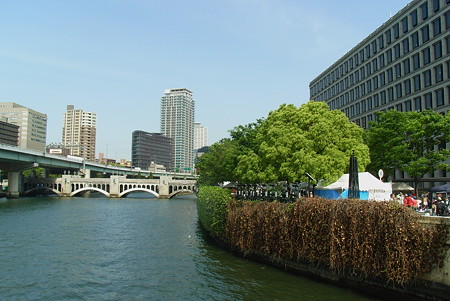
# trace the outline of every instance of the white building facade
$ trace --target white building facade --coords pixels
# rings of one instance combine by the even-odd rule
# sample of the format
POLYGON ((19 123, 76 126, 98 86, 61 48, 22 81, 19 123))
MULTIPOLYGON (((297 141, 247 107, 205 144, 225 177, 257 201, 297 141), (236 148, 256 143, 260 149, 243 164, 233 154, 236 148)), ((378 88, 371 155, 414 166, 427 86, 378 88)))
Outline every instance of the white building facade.
POLYGON ((78 109, 76 110, 73 105, 68 105, 67 110, 64 114, 62 141, 63 147, 64 147, 70 150, 70 155, 82 157, 88 160, 95 160, 96 148, 96 114, 92 112, 88 112, 78 109))
POLYGON ((205 146, 208 146, 208 130, 206 127, 202 126, 200 122, 195 122, 194 125, 194 149, 195 151, 205 146))
POLYGON ((30 149, 44 152, 46 147, 47 116, 46 114, 41 113, 20 105, 13 102, 0 102, 0 116, 7 118, 7 122, 19 126, 19 137, 18 146, 25 149, 30 149))
POLYGON ((173 171, 185 173, 192 173, 194 169, 194 132, 195 102, 191 91, 185 88, 181 88, 179 89, 166 89, 161 99, 160 124, 160 130, 161 134, 172 139, 173 141, 174 150, 173 171))
MULTIPOLYGON (((450 0, 414 0, 388 20, 372 33, 309 83, 310 99, 327 103, 330 108, 342 111, 353 122, 365 129, 369 127, 369 122, 375 120, 377 111, 396 110, 402 112, 432 110, 442 114, 448 114, 450 105, 450 0)), ((425 178, 436 183, 448 181, 450 173, 438 169, 434 174, 427 174, 425 178)), ((409 178, 405 173, 397 172, 396 179, 405 179, 409 178)))

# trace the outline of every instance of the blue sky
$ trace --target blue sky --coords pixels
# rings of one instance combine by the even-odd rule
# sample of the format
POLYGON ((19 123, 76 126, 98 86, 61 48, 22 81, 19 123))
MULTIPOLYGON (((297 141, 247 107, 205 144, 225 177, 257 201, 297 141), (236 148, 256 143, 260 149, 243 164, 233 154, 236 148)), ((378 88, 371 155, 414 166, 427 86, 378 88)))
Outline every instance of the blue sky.
POLYGON ((196 119, 209 129, 209 145, 229 136, 228 131, 236 126, 250 123, 276 109, 285 102, 300 105, 309 99, 309 82, 410 2, 405 0, 358 1, 354 0, 331 1, 271 0, 192 0, 188 1, 116 0, 5 0, 0 3, 0 101, 11 101, 46 114, 48 118, 47 143, 61 141, 63 116, 67 105, 97 113, 97 153, 102 152, 115 159, 131 159, 131 134, 135 129, 159 133, 160 97, 167 88, 187 88, 193 91, 196 104, 196 119))

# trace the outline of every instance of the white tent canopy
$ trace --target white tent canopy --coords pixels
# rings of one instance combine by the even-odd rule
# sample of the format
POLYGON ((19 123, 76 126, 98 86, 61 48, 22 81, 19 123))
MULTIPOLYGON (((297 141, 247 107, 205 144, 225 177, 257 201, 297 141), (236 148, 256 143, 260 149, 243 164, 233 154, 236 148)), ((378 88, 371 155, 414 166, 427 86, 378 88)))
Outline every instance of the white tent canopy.
MULTIPOLYGON (((368 198, 369 200, 388 201, 392 192, 392 187, 391 183, 385 183, 381 181, 368 172, 358 173, 359 181, 359 191, 368 191, 369 195, 368 198)), ((323 188, 326 189, 343 191, 348 189, 349 181, 349 174, 344 174, 335 182, 323 188)))

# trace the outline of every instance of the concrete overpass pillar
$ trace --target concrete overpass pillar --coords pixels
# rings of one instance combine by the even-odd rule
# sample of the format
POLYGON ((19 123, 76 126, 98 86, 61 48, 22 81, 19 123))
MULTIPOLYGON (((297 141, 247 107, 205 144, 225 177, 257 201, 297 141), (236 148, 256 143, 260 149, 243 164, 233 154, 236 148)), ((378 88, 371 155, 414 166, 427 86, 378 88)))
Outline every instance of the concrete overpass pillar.
POLYGON ((168 176, 161 176, 159 180, 159 198, 169 198, 169 180, 172 178, 168 176))
POLYGON ((89 169, 84 169, 83 171, 85 179, 86 178, 91 178, 91 170, 89 169))
POLYGON ((70 196, 70 195, 72 192, 72 187, 71 180, 72 176, 70 175, 62 175, 62 183, 61 196, 70 196))
POLYGON ((127 177, 123 176, 112 175, 110 178, 110 189, 109 194, 110 192, 110 197, 114 198, 118 198, 120 195, 120 179, 123 179, 127 177))
POLYGON ((21 190, 22 192, 22 186, 21 171, 9 171, 8 174, 8 187, 7 198, 18 198, 20 195, 21 190))

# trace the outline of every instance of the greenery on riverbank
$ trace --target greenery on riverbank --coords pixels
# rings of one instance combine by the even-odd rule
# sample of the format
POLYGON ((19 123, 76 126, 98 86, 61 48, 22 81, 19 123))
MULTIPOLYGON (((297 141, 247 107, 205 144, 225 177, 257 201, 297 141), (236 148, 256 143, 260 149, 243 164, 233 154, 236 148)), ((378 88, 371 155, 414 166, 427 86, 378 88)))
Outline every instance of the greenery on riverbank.
POLYGON ((408 208, 385 202, 372 202, 353 200, 338 201, 322 199, 303 199, 291 204, 284 204, 276 202, 253 202, 232 200, 227 189, 201 187, 198 198, 198 211, 201 224, 215 236, 228 243, 230 247, 246 255, 262 256, 277 264, 286 260, 326 265, 336 273, 357 275, 361 277, 382 278, 389 282, 404 284, 408 283, 442 263, 445 255, 444 249, 449 230, 438 226, 426 227, 418 223, 417 216, 408 208))

